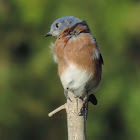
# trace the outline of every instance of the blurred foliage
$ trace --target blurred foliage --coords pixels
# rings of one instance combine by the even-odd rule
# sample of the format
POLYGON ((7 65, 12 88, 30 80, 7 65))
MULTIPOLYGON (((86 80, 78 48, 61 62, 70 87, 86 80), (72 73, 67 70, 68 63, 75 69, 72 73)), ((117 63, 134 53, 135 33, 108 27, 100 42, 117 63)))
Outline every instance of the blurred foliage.
POLYGON ((89 105, 89 113, 87 123, 87 140, 120 140, 124 139, 131 140, 136 140, 140 139, 140 118, 139 120, 140 114, 140 85, 140 29, 140 0, 105 0, 90 0, 84 1, 79 0, 75 1, 53 0, 32 0, 28 1, 22 0, 1 0, 0 3, 0 140, 54 140, 67 139, 66 112, 61 112, 57 114, 52 118, 48 118, 47 114, 54 109, 65 102, 65 98, 63 94, 63 89, 57 74, 57 66, 53 61, 52 56, 50 52, 49 45, 51 41, 55 41, 55 38, 44 38, 44 34, 48 31, 52 22, 57 18, 68 15, 72 15, 80 18, 86 20, 93 34, 96 38, 104 59, 102 82, 99 90, 96 94, 99 104, 96 106, 89 105))

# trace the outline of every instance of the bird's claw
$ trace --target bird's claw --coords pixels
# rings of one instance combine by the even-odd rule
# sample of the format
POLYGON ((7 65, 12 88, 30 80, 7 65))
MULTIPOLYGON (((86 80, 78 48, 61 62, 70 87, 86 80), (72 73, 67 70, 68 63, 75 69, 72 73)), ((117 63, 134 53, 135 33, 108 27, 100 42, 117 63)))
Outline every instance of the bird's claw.
POLYGON ((64 94, 67 100, 70 100, 72 103, 72 101, 69 96, 68 93, 69 89, 68 87, 65 91, 64 89, 64 94))

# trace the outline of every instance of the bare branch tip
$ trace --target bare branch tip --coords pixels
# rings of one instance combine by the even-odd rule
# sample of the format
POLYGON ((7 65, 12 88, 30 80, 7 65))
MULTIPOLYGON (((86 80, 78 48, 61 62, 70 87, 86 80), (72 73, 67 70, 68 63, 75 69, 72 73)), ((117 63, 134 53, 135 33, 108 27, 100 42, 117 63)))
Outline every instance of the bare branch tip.
POLYGON ((51 117, 58 112, 64 109, 66 109, 66 103, 63 105, 62 105, 54 110, 47 115, 50 117, 51 117))

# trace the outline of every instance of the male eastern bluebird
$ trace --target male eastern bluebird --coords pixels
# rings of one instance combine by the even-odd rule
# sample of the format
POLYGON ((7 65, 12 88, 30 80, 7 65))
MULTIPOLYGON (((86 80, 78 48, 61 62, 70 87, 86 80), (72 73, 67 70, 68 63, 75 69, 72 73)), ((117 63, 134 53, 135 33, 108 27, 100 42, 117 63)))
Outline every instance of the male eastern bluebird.
POLYGON ((67 98, 69 100, 68 91, 70 91, 78 97, 84 100, 85 102, 90 101, 94 104, 98 104, 96 98, 93 94, 97 89, 100 83, 101 79, 102 68, 103 60, 95 39, 92 35, 88 26, 86 22, 80 19, 73 16, 66 16, 60 18, 53 22, 53 23, 50 28, 50 32, 49 32, 45 35, 46 37, 51 36, 56 36, 57 38, 55 42, 52 47, 52 48, 54 59, 57 63, 58 61, 58 71, 60 79, 64 88, 64 92, 67 98))

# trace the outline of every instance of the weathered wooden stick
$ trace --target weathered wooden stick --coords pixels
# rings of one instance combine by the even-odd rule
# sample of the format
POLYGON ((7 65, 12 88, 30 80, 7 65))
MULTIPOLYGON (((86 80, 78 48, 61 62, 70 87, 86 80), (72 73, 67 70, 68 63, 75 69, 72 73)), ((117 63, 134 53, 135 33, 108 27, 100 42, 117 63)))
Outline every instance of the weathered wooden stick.
POLYGON ((80 100, 82 99, 76 98, 75 97, 72 93, 69 93, 69 96, 71 100, 72 101, 68 100, 67 99, 67 104, 66 108, 67 116, 68 132, 68 140, 86 140, 86 118, 84 106, 84 101, 80 100))
POLYGON ((84 106, 85 102, 80 99, 76 97, 75 96, 73 93, 69 92, 68 94, 71 100, 72 101, 68 100, 66 101, 68 102, 63 105, 59 107, 50 113, 49 112, 49 117, 50 117, 59 111, 63 109, 66 109, 67 117, 68 136, 68 140, 86 140, 86 115, 87 115, 85 111, 85 107, 84 106))

